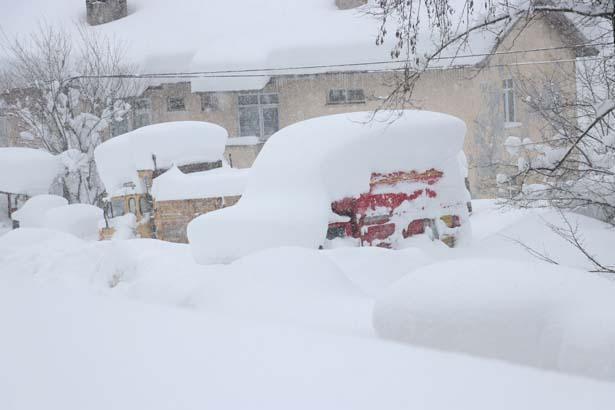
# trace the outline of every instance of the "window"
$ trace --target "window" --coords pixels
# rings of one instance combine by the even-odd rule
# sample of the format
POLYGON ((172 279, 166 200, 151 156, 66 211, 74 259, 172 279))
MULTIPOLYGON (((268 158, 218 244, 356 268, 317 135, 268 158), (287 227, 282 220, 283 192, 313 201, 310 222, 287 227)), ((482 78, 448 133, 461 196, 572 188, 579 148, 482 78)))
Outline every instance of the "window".
POLYGON ((185 105, 185 101, 183 97, 169 97, 168 99, 168 103, 167 110, 170 111, 185 111, 186 107, 185 105))
POLYGON ((128 208, 129 206, 128 212, 133 214, 136 215, 136 203, 135 198, 131 197, 128 202, 128 208))
POLYGON ((503 99, 504 119, 506 123, 512 123, 516 122, 515 104, 514 93, 514 87, 512 79, 508 79, 503 81, 503 99))
POLYGON ((256 136, 262 138, 266 138, 279 130, 279 118, 278 109, 279 99, 278 94, 272 93, 268 94, 249 94, 239 95, 238 99, 239 111, 239 120, 240 136, 256 136))
POLYGON ((124 214, 124 202, 123 198, 115 198, 117 199, 112 199, 111 204, 112 216, 115 217, 123 216, 124 214))
POLYGON ((218 109, 218 97, 214 94, 209 93, 205 94, 201 94, 200 96, 201 102, 201 111, 206 112, 217 111, 218 109))
POLYGON ((6 117, 0 115, 0 147, 3 146, 8 146, 9 141, 8 130, 8 121, 6 117))
POLYGON ((354 104, 365 103, 365 94, 363 89, 333 89, 329 90, 327 102, 329 104, 354 104))

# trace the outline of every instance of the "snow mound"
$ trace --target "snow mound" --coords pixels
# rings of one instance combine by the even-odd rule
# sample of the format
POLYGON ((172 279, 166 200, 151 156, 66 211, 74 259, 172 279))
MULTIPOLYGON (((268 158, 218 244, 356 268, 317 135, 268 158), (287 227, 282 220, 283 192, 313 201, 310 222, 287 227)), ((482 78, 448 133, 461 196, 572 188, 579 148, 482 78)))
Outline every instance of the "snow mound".
POLYGON ((58 158, 45 151, 36 149, 11 147, 9 148, 0 148, 0 191, 11 193, 25 194, 31 196, 42 194, 47 194, 54 179, 58 177, 64 168, 58 158))
POLYGON ((343 247, 330 250, 323 251, 346 275, 357 287, 370 296, 377 296, 399 279, 410 272, 425 265, 432 263, 433 259, 420 249, 414 248, 409 248, 401 250, 393 250, 376 247, 343 247))
POLYGON ((188 227, 188 237, 195 257, 199 263, 229 262, 257 250, 281 246, 296 246, 317 248, 324 243, 333 201, 369 191, 370 175, 375 172, 386 173, 409 169, 426 170, 434 167, 443 171, 446 178, 439 182, 441 199, 460 198, 465 202, 467 195, 457 156, 462 149, 466 128, 464 122, 449 115, 425 111, 406 110, 397 118, 392 118, 393 113, 382 111, 373 119, 373 113, 364 112, 326 116, 296 123, 279 131, 267 141, 252 168, 246 191, 237 205, 203 215, 191 222, 188 227))
POLYGON ((285 247, 265 250, 240 259, 212 276, 208 280, 194 296, 193 301, 203 308, 244 318, 249 317, 255 320, 278 321, 325 327, 332 329, 349 326, 355 329, 365 329, 365 324, 357 320, 357 310, 364 309, 364 313, 368 314, 372 304, 355 286, 334 263, 321 252, 309 249, 285 247))
POLYGON ((54 195, 38 195, 31 198, 17 211, 12 214, 12 219, 19 221, 20 227, 27 228, 42 228, 45 224, 45 213, 52 208, 68 205, 68 201, 62 197, 54 195))
POLYGON ((247 178, 249 174, 249 169, 220 168, 214 169, 208 171, 185 174, 178 168, 174 166, 169 170, 155 179, 152 188, 152 195, 158 201, 179 200, 199 198, 204 198, 234 196, 240 195, 244 192, 247 178))
POLYGON ((82 239, 91 240, 97 240, 99 231, 99 221, 104 218, 102 209, 91 205, 83 204, 72 204, 53 208, 47 211, 45 215, 44 227, 50 229, 56 230, 74 235, 82 239))
POLYGON ((95 150, 95 157, 98 171, 108 193, 112 195, 123 189, 126 183, 134 183, 136 192, 144 192, 144 188, 138 178, 137 171, 142 170, 167 169, 174 165, 181 165, 202 162, 213 162, 222 160, 228 135, 225 129, 217 125, 205 122, 193 121, 182 121, 178 122, 170 122, 146 126, 111 139, 98 146, 95 150))
POLYGON ((415 271, 394 284, 377 300, 373 317, 373 323, 377 333, 383 337, 433 348, 468 353, 474 355, 501 359, 542 368, 611 380, 615 380, 615 283, 591 273, 540 263, 524 263, 495 259, 465 259, 439 263, 415 271))

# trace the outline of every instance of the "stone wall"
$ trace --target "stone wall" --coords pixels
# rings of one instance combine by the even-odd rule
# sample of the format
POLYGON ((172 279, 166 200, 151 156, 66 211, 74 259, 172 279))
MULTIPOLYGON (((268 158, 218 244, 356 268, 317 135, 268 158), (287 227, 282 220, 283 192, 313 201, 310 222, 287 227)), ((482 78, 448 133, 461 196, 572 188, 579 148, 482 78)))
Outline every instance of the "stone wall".
POLYGON ((240 196, 234 196, 230 197, 225 197, 167 201, 156 201, 154 205, 155 211, 155 215, 154 220, 156 232, 156 238, 161 240, 182 243, 187 243, 187 226, 190 221, 201 215, 215 210, 234 205, 239 200, 240 196))

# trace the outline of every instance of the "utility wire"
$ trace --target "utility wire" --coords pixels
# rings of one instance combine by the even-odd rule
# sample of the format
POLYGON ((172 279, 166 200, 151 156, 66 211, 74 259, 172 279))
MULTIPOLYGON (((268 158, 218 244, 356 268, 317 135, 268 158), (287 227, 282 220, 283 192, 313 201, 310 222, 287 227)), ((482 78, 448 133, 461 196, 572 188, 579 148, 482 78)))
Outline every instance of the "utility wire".
MULTIPOLYGON (((294 66, 271 68, 265 68, 209 71, 181 72, 104 75, 96 75, 74 76, 71 80, 94 78, 144 79, 183 78, 235 78, 268 77, 277 72, 286 72, 285 75, 302 74, 302 73, 287 73, 290 71, 352 67, 366 67, 378 65, 402 65, 404 61, 398 61, 386 60, 388 61, 365 62, 333 64, 294 66)), ((552 50, 573 49, 588 47, 608 46, 613 43, 590 43, 586 44, 518 50, 503 51, 491 53, 482 53, 435 57, 430 60, 462 60, 467 58, 517 54, 548 51, 552 50)), ((562 62, 577 61, 575 59, 567 60, 551 60, 535 62, 527 62, 492 65, 486 67, 495 67, 562 62)), ((398 71, 406 68, 394 67, 371 70, 361 70, 369 72, 398 71)), ((464 65, 459 66, 435 67, 433 69, 464 67, 464 65)), ((304 73, 307 74, 320 74, 318 73, 304 73)))

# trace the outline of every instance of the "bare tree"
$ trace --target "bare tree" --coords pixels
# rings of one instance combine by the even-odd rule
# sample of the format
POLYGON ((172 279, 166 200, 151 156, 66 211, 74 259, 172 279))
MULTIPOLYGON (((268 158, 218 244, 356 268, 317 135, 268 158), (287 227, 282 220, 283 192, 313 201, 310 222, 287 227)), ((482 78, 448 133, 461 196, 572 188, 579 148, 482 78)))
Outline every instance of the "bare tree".
MULTIPOLYGON (((385 108, 411 106, 413 90, 418 81, 427 70, 446 61, 451 65, 467 51, 473 33, 489 31, 496 41, 491 56, 505 36, 514 29, 520 32, 534 19, 544 16, 555 16, 560 25, 569 20, 592 31, 590 42, 602 44, 597 58, 576 61, 576 73, 565 73, 573 78, 554 77, 554 71, 545 71, 544 75, 515 80, 517 99, 527 106, 532 114, 542 118, 545 126, 539 139, 510 137, 505 144, 514 162, 496 164, 506 170, 497 176, 500 192, 508 204, 520 207, 550 206, 558 209, 584 212, 615 225, 615 100, 615 9, 613 0, 582 0, 568 1, 530 0, 521 2, 484 0, 379 0, 371 13, 382 20, 377 44, 384 45, 389 37, 393 38, 391 57, 403 61, 403 67, 390 94, 385 102, 385 108), (575 90, 561 90, 560 85, 565 82, 578 85, 575 90)), ((554 231, 580 250, 601 272, 610 270, 585 251, 574 227, 567 225, 569 229, 554 231)))
POLYGON ((19 125, 22 137, 36 141, 49 152, 60 155, 67 169, 63 179, 64 194, 70 202, 99 203, 103 190, 95 165, 93 151, 108 134, 112 121, 120 121, 130 107, 122 100, 135 91, 135 84, 113 76, 129 74, 132 68, 123 63, 123 53, 119 45, 80 26, 75 30, 76 36, 65 30, 41 25, 37 31, 24 38, 3 38, 2 46, 8 62, 3 74, 5 83, 3 98, 8 104, 5 110, 19 125))

